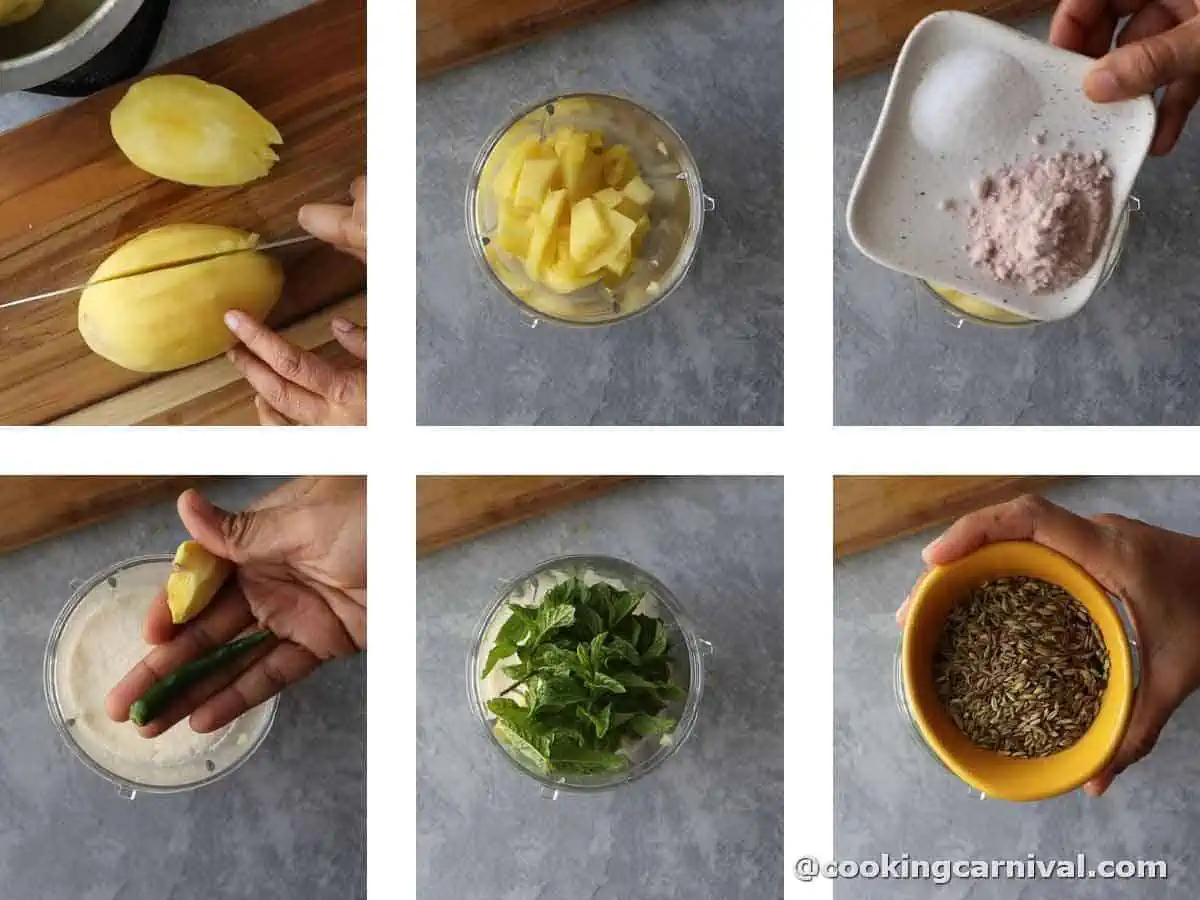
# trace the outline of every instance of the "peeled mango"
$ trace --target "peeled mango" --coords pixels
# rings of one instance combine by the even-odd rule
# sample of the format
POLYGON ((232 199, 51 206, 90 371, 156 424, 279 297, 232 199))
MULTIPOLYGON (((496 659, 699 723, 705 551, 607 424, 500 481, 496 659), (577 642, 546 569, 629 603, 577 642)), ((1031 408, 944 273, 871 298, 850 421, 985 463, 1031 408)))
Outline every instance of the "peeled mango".
POLYGON ((277 128, 234 92, 192 76, 164 75, 150 77, 132 86, 110 115, 111 135, 127 158, 137 167, 154 176, 190 186, 216 187, 241 185, 266 176, 279 158, 271 146, 284 143, 277 128))
POLYGON ((44 0, 0 0, 0 26, 12 25, 30 18, 41 10, 44 4, 44 0))
POLYGON ((177 625, 191 621, 205 609, 234 570, 234 565, 230 561, 217 557, 193 539, 179 545, 173 560, 173 570, 167 581, 167 599, 173 623, 177 625))
POLYGON ((173 371, 214 357, 231 348, 236 340, 223 321, 223 315, 234 308, 258 320, 265 319, 281 296, 284 279, 281 264, 268 254, 251 251, 258 242, 257 235, 228 227, 190 224, 166 226, 143 233, 120 247, 102 263, 89 281, 128 276, 87 287, 79 300, 78 328, 86 344, 99 355, 128 370, 147 373, 173 371), (172 262, 200 258, 232 250, 249 251, 153 272, 144 270, 172 262))
POLYGON ((529 279, 559 294, 571 294, 603 279, 612 286, 628 275, 651 224, 647 209, 656 194, 641 176, 629 148, 621 144, 606 146, 603 134, 563 126, 547 137, 528 136, 511 146, 490 187, 497 202, 497 228, 491 237, 501 250, 521 262, 529 279))

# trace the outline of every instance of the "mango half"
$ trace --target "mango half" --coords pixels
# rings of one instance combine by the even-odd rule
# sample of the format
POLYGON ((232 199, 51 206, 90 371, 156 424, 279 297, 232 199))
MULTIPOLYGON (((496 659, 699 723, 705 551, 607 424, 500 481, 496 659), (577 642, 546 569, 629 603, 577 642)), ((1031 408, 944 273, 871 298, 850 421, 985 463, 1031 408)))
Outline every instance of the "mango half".
POLYGON ((154 176, 190 186, 216 187, 241 185, 266 176, 279 158, 271 146, 283 143, 277 128, 234 92, 192 76, 162 75, 150 77, 132 86, 110 114, 111 135, 126 157, 137 167, 154 176))
POLYGON ((0 26, 12 25, 30 18, 41 10, 44 4, 44 0, 0 0, 0 26))
POLYGON ((173 570, 167 581, 167 598, 173 624, 184 624, 199 615, 208 605, 235 568, 231 562, 215 556, 193 539, 179 545, 173 560, 173 570))
POLYGON ((256 319, 264 320, 281 297, 284 280, 281 264, 269 255, 251 250, 259 242, 255 234, 219 226, 188 224, 167 226, 145 232, 120 247, 102 263, 89 281, 129 275, 116 280, 88 286, 81 295, 78 313, 78 330, 90 349, 124 369, 146 373, 167 372, 205 361, 230 349, 237 341, 222 319, 227 310, 237 309, 256 319), (248 251, 152 272, 143 271, 160 265, 235 250, 248 251))

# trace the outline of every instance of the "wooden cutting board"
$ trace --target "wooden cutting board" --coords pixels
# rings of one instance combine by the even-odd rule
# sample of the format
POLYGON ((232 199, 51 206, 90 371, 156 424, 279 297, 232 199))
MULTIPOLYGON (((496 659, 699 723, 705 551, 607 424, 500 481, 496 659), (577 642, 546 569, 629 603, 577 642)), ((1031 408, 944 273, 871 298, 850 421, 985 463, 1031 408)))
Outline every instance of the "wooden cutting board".
MULTIPOLYGON (((131 166, 111 140, 107 117, 126 89, 119 85, 0 137, 0 302, 86 281, 100 261, 121 243, 141 231, 171 223, 208 223, 242 227, 271 240, 297 234, 296 211, 306 201, 343 202, 352 180, 366 170, 366 0, 320 0, 306 8, 167 66, 164 71, 194 74, 236 91, 278 126, 284 138, 280 162, 267 178, 237 189, 198 189, 160 181, 131 166)), ((0 425, 47 423, 119 395, 153 377, 127 372, 91 353, 76 331, 76 298, 62 298, 0 312, 0 425)), ((283 257, 288 278, 284 297, 270 321, 282 328, 365 289, 364 266, 324 245, 312 244, 283 257)))
POLYGON ((950 9, 972 12, 1002 21, 1010 21, 1053 8, 1058 0, 835 0, 835 34, 834 63, 836 80, 863 74, 892 62, 912 29, 921 19, 939 10, 950 9))
MULTIPOLYGON (((194 477, 59 476, 47 477, 0 477, 0 507, 6 511, 0 519, 0 553, 7 552, 96 523, 137 507, 172 499, 188 487, 195 486, 205 479, 194 477)), ((161 548, 164 553, 174 548, 161 548)))
POLYGON ((562 29, 589 21, 623 6, 630 5, 637 0, 417 0, 417 76, 423 78, 562 29))
POLYGON ((1064 479, 1055 477, 938 476, 844 477, 834 478, 834 549, 836 559, 855 554, 951 520, 976 509, 1009 500, 1028 492, 1037 492, 1049 484, 1064 479))
POLYGON ((417 555, 422 556, 470 540, 483 534, 607 492, 633 479, 629 477, 561 476, 501 476, 445 477, 423 476, 417 478, 417 555))

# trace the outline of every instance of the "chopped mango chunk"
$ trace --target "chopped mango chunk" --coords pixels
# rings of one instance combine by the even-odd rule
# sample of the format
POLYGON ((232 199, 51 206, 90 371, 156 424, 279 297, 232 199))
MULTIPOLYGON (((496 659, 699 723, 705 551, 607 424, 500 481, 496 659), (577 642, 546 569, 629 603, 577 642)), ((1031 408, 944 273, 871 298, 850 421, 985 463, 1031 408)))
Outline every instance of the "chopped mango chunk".
POLYGON ((654 198, 654 191, 639 175, 632 178, 625 186, 622 190, 623 195, 640 207, 647 207, 654 198))
POLYGON ((519 209, 534 211, 540 209, 552 184, 560 169, 558 159, 528 159, 521 170, 513 200, 515 206, 519 209))
POLYGON ((591 259, 606 243, 610 237, 610 227, 600 211, 604 208, 590 197, 579 201, 572 209, 570 236, 570 257, 579 263, 591 259))
POLYGON ((501 142, 508 155, 491 166, 496 173, 489 188, 497 199, 497 221, 486 256, 494 270, 503 256, 509 273, 504 282, 514 281, 513 266, 534 282, 554 292, 569 294, 601 281, 616 287, 629 273, 652 223, 645 209, 654 200, 654 189, 642 178, 629 147, 619 144, 607 146, 602 133, 562 125, 543 138, 529 137, 501 142))

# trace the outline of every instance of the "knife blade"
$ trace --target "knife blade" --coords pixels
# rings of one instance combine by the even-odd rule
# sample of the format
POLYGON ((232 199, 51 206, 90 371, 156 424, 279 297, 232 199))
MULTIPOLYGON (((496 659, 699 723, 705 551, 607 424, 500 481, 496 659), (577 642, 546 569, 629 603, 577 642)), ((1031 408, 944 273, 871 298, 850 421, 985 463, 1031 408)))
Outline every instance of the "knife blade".
POLYGON ((0 304, 0 311, 34 302, 55 298, 81 292, 89 287, 147 274, 169 270, 247 252, 265 252, 284 248, 316 240, 312 235, 304 235, 254 246, 222 251, 201 256, 172 261, 129 271, 101 279, 24 297, 20 299, 0 304))

